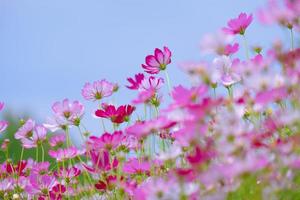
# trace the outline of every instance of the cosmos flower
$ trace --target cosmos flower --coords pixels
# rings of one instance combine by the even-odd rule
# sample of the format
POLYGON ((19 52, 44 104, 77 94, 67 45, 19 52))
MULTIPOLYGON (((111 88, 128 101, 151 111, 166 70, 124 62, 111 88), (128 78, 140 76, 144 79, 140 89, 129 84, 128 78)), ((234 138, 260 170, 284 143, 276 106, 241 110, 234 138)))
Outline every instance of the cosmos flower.
POLYGON ((82 95, 86 100, 97 101, 95 100, 100 100, 103 98, 108 97, 112 95, 114 91, 116 91, 118 87, 117 84, 114 84, 103 79, 103 80, 94 81, 93 83, 86 83, 83 88, 82 91, 82 95))
POLYGON ((31 137, 27 137, 21 138, 22 145, 23 147, 28 149, 29 148, 37 147, 38 145, 43 143, 46 139, 46 137, 47 131, 45 127, 40 125, 36 125, 32 131, 32 135, 31 137))
POLYGON ((142 81, 143 81, 145 76, 143 75, 145 74, 139 73, 137 74, 136 74, 134 78, 127 78, 127 81, 132 85, 126 86, 126 87, 132 90, 138 90, 142 81))
POLYGON ((15 136, 14 134, 15 139, 20 139, 28 137, 31 137, 33 133, 33 130, 35 126, 35 121, 31 120, 33 119, 28 119, 23 126, 21 126, 15 134, 15 136))
POLYGON ((61 134, 56 134, 50 137, 49 142, 50 146, 53 147, 62 146, 66 140, 66 135, 63 133, 59 133, 61 134))
POLYGON ((229 20, 228 24, 228 27, 224 27, 223 30, 225 33, 234 35, 237 34, 244 35, 247 28, 249 26, 253 19, 252 14, 249 15, 249 16, 245 13, 240 13, 240 15, 236 18, 229 20))
POLYGON ((113 123, 117 123, 119 124, 129 120, 130 115, 132 114, 135 109, 135 107, 130 105, 122 105, 116 108, 114 105, 103 105, 104 108, 102 109, 97 110, 95 113, 96 116, 102 118, 106 118, 110 119, 113 123))
POLYGON ((172 54, 170 50, 166 47, 164 47, 163 51, 160 49, 156 48, 154 52, 154 55, 148 55, 145 59, 145 63, 147 64, 142 64, 142 68, 144 68, 145 72, 149 73, 150 74, 157 74, 161 71, 166 69, 167 65, 171 63, 171 58, 172 54))

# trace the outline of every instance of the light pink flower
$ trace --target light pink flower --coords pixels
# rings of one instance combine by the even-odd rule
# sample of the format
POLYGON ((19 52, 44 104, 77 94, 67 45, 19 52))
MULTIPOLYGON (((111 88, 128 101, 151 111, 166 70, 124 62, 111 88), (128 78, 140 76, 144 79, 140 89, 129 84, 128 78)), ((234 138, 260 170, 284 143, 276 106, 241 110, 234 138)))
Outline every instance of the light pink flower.
POLYGON ((163 51, 157 48, 155 49, 154 54, 155 55, 148 55, 145 59, 145 63, 147 64, 142 64, 142 66, 147 73, 152 74, 158 74, 161 70, 165 70, 167 66, 167 65, 171 63, 171 56, 172 54, 170 50, 166 47, 164 47, 163 51))
POLYGON ((151 77, 145 78, 143 79, 140 85, 140 89, 141 91, 148 90, 152 90, 152 89, 156 91, 160 89, 164 83, 164 79, 162 78, 157 78, 153 76, 149 76, 151 77))
POLYGON ((46 193, 47 194, 52 190, 53 186, 55 186, 57 183, 55 177, 47 175, 39 176, 35 174, 33 174, 29 176, 29 180, 30 184, 29 184, 25 187, 25 191, 30 194, 33 195, 41 195, 46 193))
POLYGON ((92 166, 87 165, 83 163, 84 168, 90 172, 93 173, 98 173, 102 171, 108 171, 112 169, 113 168, 117 168, 119 162, 118 161, 115 157, 113 160, 110 156, 109 152, 105 150, 103 151, 97 152, 93 150, 89 152, 89 154, 91 157, 92 166))
POLYGON ((32 131, 32 135, 31 137, 27 137, 21 138, 22 146, 27 149, 30 148, 36 147, 47 139, 46 138, 47 131, 45 127, 38 125, 37 126, 36 125, 32 131))
POLYGON ((223 30, 225 33, 234 35, 237 34, 244 35, 245 32, 248 26, 249 26, 253 19, 252 14, 248 16, 246 13, 241 13, 238 17, 230 20, 229 21, 227 25, 228 25, 228 27, 224 27, 223 30))
POLYGON ((193 87, 189 89, 185 88, 181 85, 180 85, 176 87, 175 86, 172 92, 172 97, 176 106, 184 106, 192 103, 196 103, 201 99, 205 97, 208 90, 208 89, 206 85, 202 85, 195 87, 193 87))
POLYGON ((123 171, 128 174, 148 174, 150 171, 151 166, 149 162, 145 161, 141 161, 136 158, 133 158, 131 159, 125 163, 124 163, 123 167, 123 171))
POLYGON ((0 121, 0 133, 4 131, 5 131, 8 126, 9 123, 6 121, 0 121))
POLYGON ((54 115, 52 118, 48 118, 47 123, 44 124, 45 127, 49 129, 53 132, 59 129, 64 129, 69 125, 79 126, 82 116, 83 118, 84 110, 84 106, 78 101, 74 101, 72 102, 68 100, 70 99, 65 99, 61 102, 55 102, 52 107, 53 113, 54 111, 54 115))
POLYGON ((57 178, 61 178, 62 179, 68 184, 72 183, 76 183, 77 182, 74 178, 80 175, 81 172, 82 171, 75 167, 71 167, 69 168, 62 168, 59 170, 54 172, 54 174, 57 178))
POLYGON ((202 37, 200 44, 200 49, 203 54, 211 54, 224 55, 226 46, 233 40, 233 36, 231 35, 226 34, 222 31, 220 31, 214 34, 207 34, 202 37))
POLYGON ((141 83, 144 79, 144 74, 140 73, 139 73, 135 75, 134 79, 132 78, 127 78, 128 82, 132 85, 126 86, 126 87, 132 90, 136 90, 139 89, 141 83))
POLYGON ((61 148, 60 148, 57 150, 49 150, 49 152, 48 152, 51 157, 56 159, 58 161, 62 161, 67 160, 73 158, 74 158, 79 155, 80 155, 80 153, 78 149, 76 147, 72 146, 68 148, 63 149, 61 148))
POLYGON ((216 58, 213 60, 213 66, 218 70, 218 74, 219 80, 224 86, 229 86, 236 83, 240 81, 241 79, 240 75, 237 73, 237 69, 235 68, 234 67, 233 63, 229 57, 225 56, 221 56, 216 58))
POLYGON ((0 112, 4 107, 4 102, 0 102, 0 112))
POLYGON ((82 95, 86 100, 90 100, 94 101, 102 99, 102 98, 111 96, 115 90, 117 90, 118 87, 117 84, 114 84, 103 79, 103 80, 94 81, 91 85, 91 83, 86 83, 83 88, 82 91, 82 95))
POLYGON ((63 145, 66 140, 66 137, 64 133, 59 133, 61 134, 56 134, 51 137, 50 136, 49 143, 52 148, 53 147, 59 146, 63 145))
POLYGON ((31 120, 33 119, 28 119, 23 126, 19 128, 17 132, 16 132, 14 136, 16 140, 17 139, 20 139, 28 137, 31 137, 33 133, 33 130, 35 126, 35 121, 31 120))
POLYGON ((143 122, 138 122, 135 124, 131 126, 126 129, 126 133, 129 134, 133 135, 138 138, 144 137, 152 133, 158 132, 164 130, 166 130, 172 127, 177 123, 164 117, 160 117, 158 118, 143 122))

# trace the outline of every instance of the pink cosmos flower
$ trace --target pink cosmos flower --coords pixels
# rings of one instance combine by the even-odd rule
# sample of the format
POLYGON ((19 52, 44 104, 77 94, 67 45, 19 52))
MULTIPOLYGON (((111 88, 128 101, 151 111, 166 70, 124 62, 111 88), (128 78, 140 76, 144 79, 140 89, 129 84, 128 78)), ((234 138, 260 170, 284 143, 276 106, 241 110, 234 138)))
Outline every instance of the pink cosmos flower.
POLYGON ((48 123, 44 124, 45 127, 49 129, 53 132, 61 128, 65 130, 66 126, 71 125, 79 126, 82 117, 84 113, 84 107, 80 102, 76 101, 71 102, 69 99, 65 99, 61 102, 55 102, 52 107, 54 114, 53 118, 48 118, 48 123))
POLYGON ((255 101, 255 108, 258 109, 259 109, 267 104, 271 102, 274 102, 287 98, 288 94, 287 88, 286 88, 283 86, 281 87, 270 89, 266 91, 258 92, 260 93, 256 94, 255 101))
POLYGON ((229 43, 231 43, 234 37, 231 35, 226 34, 222 31, 218 31, 217 33, 213 34, 207 34, 202 37, 200 44, 200 49, 203 54, 211 54, 224 55, 226 47, 229 43))
POLYGON ((161 117, 147 121, 143 122, 138 122, 131 126, 126 129, 126 133, 129 134, 133 135, 139 139, 148 135, 152 133, 159 132, 163 130, 166 130, 172 127, 177 123, 173 121, 161 116, 161 117))
POLYGON ((171 63, 171 56, 172 54, 170 50, 166 47, 164 47, 163 51, 157 48, 155 49, 154 54, 155 55, 148 55, 145 59, 145 63, 147 64, 142 64, 142 66, 147 73, 152 74, 158 74, 161 70, 165 70, 167 66, 167 65, 171 63))
POLYGON ((83 88, 82 91, 82 96, 87 100, 91 100, 93 101, 100 100, 105 97, 108 97, 112 95, 114 91, 116 91, 118 87, 117 84, 114 84, 103 79, 103 80, 94 81, 93 84, 89 83, 86 83, 83 88))
POLYGON ((44 175, 49 173, 49 169, 50 163, 48 162, 33 162, 32 164, 31 171, 30 169, 31 173, 33 173, 39 175, 44 175))
POLYGON ((153 76, 149 76, 151 77, 145 78, 143 79, 140 85, 140 90, 144 91, 145 90, 154 90, 156 91, 160 89, 164 83, 164 82, 163 78, 157 78, 153 76))
POLYGON ((202 85, 195 87, 193 87, 189 89, 185 88, 181 85, 180 85, 176 87, 175 86, 172 92, 172 97, 176 106, 184 106, 189 104, 198 102, 201 99, 205 97, 208 90, 208 88, 206 85, 202 85))
POLYGON ((0 182, 0 192, 7 192, 11 190, 13 190, 13 186, 14 182, 12 178, 4 178, 6 179, 1 179, 0 182))
POLYGON ((29 148, 37 147, 37 146, 46 140, 46 136, 47 132, 46 128, 43 126, 37 125, 37 127, 36 125, 32 131, 32 135, 31 137, 27 137, 21 138, 22 145, 23 147, 28 149, 29 148))
POLYGON ((66 191, 67 190, 65 186, 61 184, 56 184, 56 185, 52 187, 52 189, 49 194, 50 198, 50 200, 62 200, 62 196, 66 191))
POLYGON ((41 196, 45 194, 48 195, 48 194, 57 183, 55 177, 47 175, 40 176, 33 174, 29 176, 29 180, 30 184, 26 185, 25 190, 28 193, 32 195, 41 195, 41 196))
POLYGON ((120 146, 125 138, 125 135, 121 132, 123 131, 116 131, 112 134, 108 133, 105 133, 99 137, 93 136, 90 137, 88 143, 88 144, 92 146, 93 149, 104 149, 108 150, 115 149, 120 146))
POLYGON ((66 140, 66 135, 63 133, 59 133, 61 134, 52 135, 54 136, 50 137, 49 142, 50 146, 53 147, 62 146, 66 140))
POLYGON ((9 123, 6 121, 0 121, 0 133, 4 131, 5 131, 8 126, 9 123))
POLYGON ((28 137, 31 137, 33 133, 33 130, 35 126, 35 121, 31 120, 33 119, 28 119, 23 126, 19 128, 17 132, 16 132, 14 136, 16 140, 17 139, 20 139, 28 137))
POLYGON ((117 177, 115 176, 110 176, 112 175, 108 176, 105 180, 106 181, 102 181, 100 180, 95 184, 95 188, 102 192, 108 189, 109 189, 113 188, 115 183, 117 183, 117 177))
POLYGON ((57 178, 61 178, 62 179, 68 184, 73 184, 77 182, 74 178, 80 175, 81 172, 82 171, 77 168, 73 166, 74 167, 66 168, 62 168, 59 170, 54 172, 54 174, 57 178))
POLYGON ((237 43, 232 44, 234 45, 229 44, 225 46, 224 55, 229 56, 235 53, 239 50, 239 44, 237 43))
POLYGON ((129 120, 130 115, 132 114, 135 109, 135 107, 130 105, 124 105, 120 106, 117 108, 113 105, 104 105, 104 109, 102 110, 100 109, 95 112, 95 114, 97 117, 104 118, 109 118, 113 123, 117 123, 119 124, 129 120))
POLYGON ((253 18, 252 14, 248 16, 247 15, 246 13, 241 13, 238 17, 238 18, 233 19, 229 20, 228 24, 228 27, 224 27, 223 30, 225 33, 233 35, 237 34, 244 35, 245 32, 247 28, 250 24, 252 22, 253 18))
POLYGON ((277 0, 269 0, 268 3, 267 8, 258 10, 257 14, 259 19, 261 23, 266 24, 277 23, 283 26, 288 27, 292 27, 294 23, 293 22, 293 21, 296 17, 294 13, 293 14, 293 10, 287 7, 281 6, 280 5, 277 0))
POLYGON ((155 98, 156 91, 154 89, 150 89, 148 90, 144 90, 140 92, 139 93, 137 98, 132 101, 133 104, 142 104, 142 103, 146 104, 150 103, 151 100, 155 98))
POLYGON ((62 161, 67 160, 73 158, 74 158, 82 153, 76 148, 77 147, 72 146, 68 148, 62 149, 63 148, 59 148, 58 150, 49 150, 49 152, 48 152, 51 157, 56 159, 58 161, 62 161))
POLYGON ((92 166, 87 166, 89 165, 83 164, 83 165, 85 169, 92 173, 98 173, 102 171, 108 171, 112 169, 117 167, 119 163, 117 159, 115 157, 114 159, 110 158, 110 156, 109 152, 105 150, 103 151, 97 152, 93 150, 89 152, 91 157, 92 166))
POLYGON ((133 158, 131 159, 125 163, 124 163, 123 167, 123 171, 128 174, 148 174, 150 172, 151 166, 149 162, 145 161, 141 161, 136 158, 133 158))
POLYGON ((140 73, 139 73, 135 75, 134 79, 132 78, 127 78, 128 82, 132 85, 126 86, 126 87, 132 90, 136 90, 139 89, 140 85, 144 78, 144 74, 140 73))
POLYGON ((213 60, 213 66, 218 70, 218 74, 219 80, 224 86, 229 86, 236 83, 240 81, 241 79, 240 75, 237 73, 237 69, 235 67, 234 62, 232 62, 230 58, 226 56, 220 56, 222 57, 218 57, 213 60))

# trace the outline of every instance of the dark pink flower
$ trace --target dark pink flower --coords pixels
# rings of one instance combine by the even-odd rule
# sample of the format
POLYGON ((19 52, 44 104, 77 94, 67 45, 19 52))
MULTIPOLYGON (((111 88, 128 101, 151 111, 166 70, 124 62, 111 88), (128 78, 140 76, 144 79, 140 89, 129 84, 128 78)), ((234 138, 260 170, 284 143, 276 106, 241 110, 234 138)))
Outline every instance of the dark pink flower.
POLYGON ((108 150, 115 149, 122 144, 123 140, 125 139, 125 135, 121 132, 123 131, 116 131, 112 134, 109 133, 105 133, 99 137, 93 136, 90 137, 88 143, 88 144, 92 146, 93 149, 103 149, 101 148, 108 150))
POLYGON ((124 121, 128 121, 130 116, 133 112, 135 109, 135 107, 130 105, 124 105, 120 106, 117 108, 113 105, 104 105, 104 109, 102 110, 100 109, 95 112, 95 115, 98 117, 102 118, 106 118, 110 119, 113 123, 123 123, 124 121))
POLYGON ((252 14, 248 16, 246 13, 241 13, 238 17, 230 20, 229 21, 227 25, 228 25, 228 27, 224 27, 223 30, 225 33, 234 35, 237 34, 244 35, 245 32, 247 28, 250 24, 252 22, 253 18, 252 14))
POLYGON ((167 66, 167 65, 171 63, 171 56, 172 54, 170 50, 166 47, 164 47, 163 51, 157 48, 155 49, 154 54, 155 55, 148 55, 145 59, 145 63, 147 64, 142 64, 142 66, 147 73, 152 74, 158 74, 161 70, 165 70, 167 66))
POLYGON ((111 96, 115 90, 117 90, 118 87, 117 84, 114 84, 109 82, 104 79, 103 80, 95 81, 91 84, 92 83, 86 83, 83 88, 82 91, 82 95, 86 100, 90 100, 94 101, 102 99, 102 98, 111 96))
POLYGON ((134 79, 132 78, 127 78, 128 82, 132 85, 126 86, 126 87, 130 89, 135 90, 139 89, 140 85, 144 78, 144 74, 140 73, 138 74, 136 74, 134 79))
POLYGON ((52 189, 49 194, 50 198, 50 200, 60 200, 62 199, 62 195, 66 192, 66 187, 64 185, 60 184, 56 184, 56 185, 52 187, 52 189))

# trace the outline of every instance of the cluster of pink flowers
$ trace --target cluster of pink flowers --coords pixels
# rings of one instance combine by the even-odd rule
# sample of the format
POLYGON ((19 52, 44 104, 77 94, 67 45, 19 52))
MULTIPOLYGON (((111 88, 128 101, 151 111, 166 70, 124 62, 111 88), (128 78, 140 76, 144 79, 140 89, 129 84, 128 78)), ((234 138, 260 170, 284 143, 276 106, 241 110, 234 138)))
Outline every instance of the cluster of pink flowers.
MULTIPOLYGON (((291 38, 291 46, 276 43, 273 47, 262 52, 262 48, 256 46, 251 53, 248 46, 244 46, 247 52, 245 58, 236 56, 241 44, 233 40, 239 35, 244 36, 255 17, 251 14, 242 13, 236 18, 229 20, 227 26, 215 34, 205 36, 201 43, 201 51, 216 56, 212 61, 190 62, 182 64, 182 68, 191 78, 193 87, 179 85, 171 87, 167 72, 170 68, 172 53, 168 47, 156 48, 153 55, 148 55, 141 67, 147 74, 139 73, 130 78, 125 88, 137 93, 131 104, 115 105, 108 100, 118 91, 119 86, 104 79, 83 85, 82 93, 83 98, 96 104, 92 114, 103 126, 99 126, 100 135, 91 134, 82 121, 85 112, 84 105, 78 101, 71 101, 67 99, 54 103, 52 107, 53 115, 43 124, 37 124, 33 119, 27 119, 13 136, 20 141, 23 149, 19 161, 14 162, 8 157, 13 150, 8 139, 3 140, 2 149, 7 155, 6 161, 0 164, 0 199, 30 199, 47 200, 74 199, 181 200, 215 199, 299 199, 300 157, 300 47, 294 41, 294 34, 291 38), (36 158, 24 159, 23 152, 33 148, 36 152, 36 158), (71 139, 77 131, 82 140, 81 145, 75 145, 71 139), (45 161, 45 153, 53 158, 53 162, 45 161), (163 97, 171 99, 169 104, 162 104, 163 97), (169 92, 163 96, 164 86, 168 85, 169 92), (165 77, 161 77, 161 71, 166 72, 165 77), (45 152, 45 146, 51 148, 45 152)), ((264 23, 276 22, 297 34, 300 23, 300 0, 285 0, 282 5, 270 0, 269 6, 258 11, 259 19, 264 23)), ((0 131, 4 137, 8 123, 0 120, 0 131)), ((0 102, 0 111, 4 104, 0 102)))

